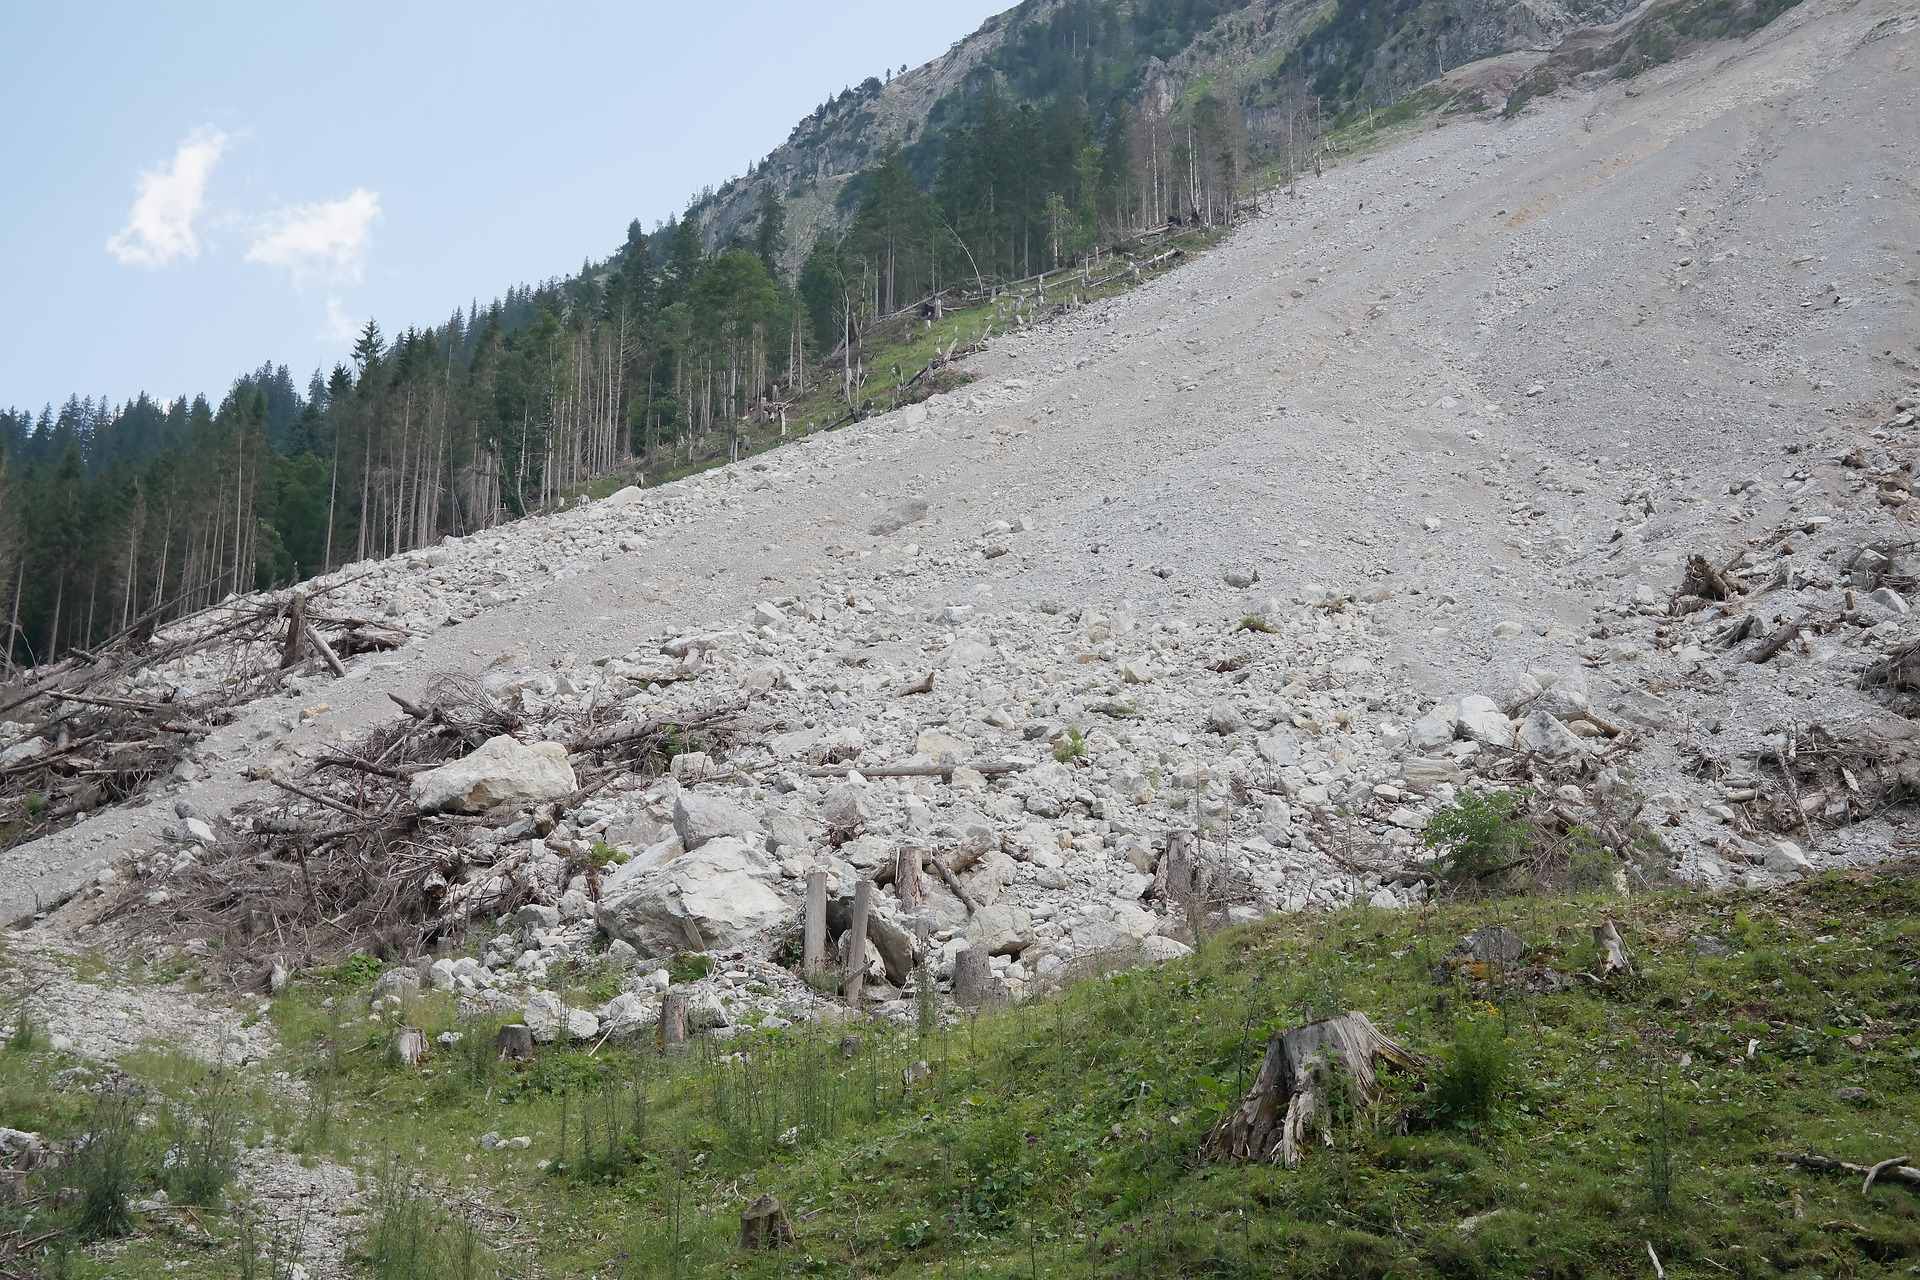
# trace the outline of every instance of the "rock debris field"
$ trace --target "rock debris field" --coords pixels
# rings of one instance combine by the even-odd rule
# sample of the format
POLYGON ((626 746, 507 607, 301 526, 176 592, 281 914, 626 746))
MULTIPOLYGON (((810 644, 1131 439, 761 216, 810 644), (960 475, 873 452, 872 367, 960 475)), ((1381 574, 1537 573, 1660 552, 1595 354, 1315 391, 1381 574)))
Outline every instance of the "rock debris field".
MULTIPOLYGON (((240 858, 280 859, 342 813, 408 816, 395 852, 430 926, 496 916, 466 946, 386 982, 383 999, 418 981, 521 1016, 539 1040, 650 1031, 669 986, 686 993, 695 1029, 819 1018, 840 1007, 796 972, 806 876, 827 872, 830 924, 844 930, 857 881, 877 880, 865 1001, 903 1019, 924 983, 975 1000, 1024 996, 1094 965, 1181 955, 1199 924, 1357 902, 1407 907, 1432 892, 1422 828, 1464 791, 1523 786, 1536 813, 1604 844, 1609 882, 1756 882, 1901 854, 1920 768, 1908 713, 1920 682, 1913 478, 1920 292, 1916 6, 1811 0, 1755 36, 1622 81, 1537 102, 1516 120, 1458 119, 1340 164, 1165 279, 990 344, 961 390, 709 473, 340 571, 307 587, 327 610, 403 630, 402 647, 300 672, 214 729, 144 798, 0 854, 0 907, 66 933, 170 920, 191 935, 193 889, 240 858), (318 765, 431 729, 450 689, 488 731, 386 777, 318 765), (560 964, 616 963, 625 989, 597 1009, 568 1008, 548 989, 560 964), (680 724, 647 737, 646 763, 603 745, 627 727, 680 724)), ((235 657, 208 652, 139 672, 126 696, 160 699, 227 679, 235 657)), ((29 719, 0 729, 15 762, 50 748, 29 719)), ((305 957, 260 955, 263 985, 305 957)))

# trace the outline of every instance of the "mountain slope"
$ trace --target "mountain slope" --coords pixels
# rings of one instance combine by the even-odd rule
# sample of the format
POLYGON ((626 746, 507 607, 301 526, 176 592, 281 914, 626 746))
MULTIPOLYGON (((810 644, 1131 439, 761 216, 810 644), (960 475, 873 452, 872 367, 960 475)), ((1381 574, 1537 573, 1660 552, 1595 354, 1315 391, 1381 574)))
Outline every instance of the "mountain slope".
POLYGON ((765 199, 776 197, 786 205, 787 267, 795 271, 817 237, 843 228, 851 217, 848 185, 895 146, 907 148, 921 177, 929 176, 943 140, 969 117, 971 101, 991 87, 1013 104, 1037 104, 1060 95, 1080 97, 1098 121, 1121 109, 1178 121, 1201 88, 1227 86, 1248 111, 1254 151, 1271 150, 1278 138, 1260 134, 1261 108, 1290 93, 1315 93, 1326 116, 1352 105, 1386 106, 1422 82, 1455 67, 1513 49, 1550 50, 1567 32, 1614 20, 1632 8, 1631 0, 1400 0, 1385 5, 1355 0, 1202 0, 1180 4, 1141 0, 1026 0, 955 43, 944 55, 887 81, 872 80, 825 103, 746 176, 734 178, 690 207, 710 247, 749 233, 765 199))

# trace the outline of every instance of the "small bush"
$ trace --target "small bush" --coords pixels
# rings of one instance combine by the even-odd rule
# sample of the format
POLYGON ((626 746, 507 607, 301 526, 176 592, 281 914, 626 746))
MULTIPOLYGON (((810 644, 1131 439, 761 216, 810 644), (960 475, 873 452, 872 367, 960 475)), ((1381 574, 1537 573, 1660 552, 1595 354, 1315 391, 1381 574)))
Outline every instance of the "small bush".
POLYGON ((234 1082, 223 1073, 213 1072, 196 1094, 191 1115, 169 1114, 165 1126, 174 1140, 163 1164, 163 1183, 170 1197, 176 1202, 217 1208, 223 1201, 225 1190, 237 1172, 241 1115, 239 1092, 234 1082))
POLYGON ((1064 764, 1084 759, 1088 753, 1086 738, 1078 728, 1069 727, 1061 739, 1056 742, 1053 755, 1056 761, 1064 764))
POLYGON ((5 1051, 23 1054, 30 1054, 45 1046, 46 1039, 39 1024, 35 1020, 23 1001, 17 1008, 11 1021, 11 1031, 4 1045, 5 1051))
POLYGON ((710 975, 713 963, 711 956, 703 953, 679 953, 667 963, 669 978, 675 986, 696 982, 710 975))
POLYGON ((1501 1017, 1489 1014, 1460 1020, 1455 1024, 1453 1042, 1434 1085, 1433 1102, 1435 1114, 1457 1125, 1482 1124, 1492 1119, 1503 1096, 1510 1090, 1516 1059, 1501 1017))
POLYGON ((1527 822, 1514 816, 1519 797, 1514 792, 1495 792, 1484 795, 1464 791, 1454 805, 1435 812, 1424 831, 1424 844, 1436 852, 1435 871, 1457 891, 1498 889, 1526 859, 1533 834, 1527 822))
POLYGON ((1236 631, 1249 631, 1264 634, 1276 634, 1279 630, 1264 617, 1254 614, 1249 614, 1240 618, 1234 629, 1236 631))
POLYGON ((132 1228, 131 1197, 142 1179, 143 1163, 137 1122, 142 1105, 140 1095, 121 1089, 109 1089, 98 1095, 85 1132, 71 1158, 66 1180, 78 1193, 72 1210, 74 1231, 84 1239, 126 1235, 132 1228))

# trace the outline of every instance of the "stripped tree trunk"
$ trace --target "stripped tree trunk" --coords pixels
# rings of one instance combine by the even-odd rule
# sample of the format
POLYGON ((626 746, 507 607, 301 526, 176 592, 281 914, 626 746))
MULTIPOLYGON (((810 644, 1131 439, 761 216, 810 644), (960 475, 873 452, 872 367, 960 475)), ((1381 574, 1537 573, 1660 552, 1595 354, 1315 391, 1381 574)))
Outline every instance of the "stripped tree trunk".
POLYGON ((668 992, 663 997, 657 1031, 658 1045, 662 1052, 672 1051, 685 1043, 687 1036, 688 997, 684 993, 668 992))
POLYGON ((1380 1031, 1358 1011, 1279 1032, 1269 1040, 1259 1075, 1239 1105, 1215 1126, 1201 1150, 1205 1159, 1228 1162, 1265 1161, 1295 1167, 1316 1133, 1328 1146, 1334 1141, 1327 1110, 1336 1090, 1347 1089, 1358 1104, 1371 1101, 1377 1093, 1376 1063, 1383 1061, 1417 1073, 1425 1070, 1426 1061, 1380 1031))
POLYGON ((872 882, 862 877, 856 884, 851 921, 844 939, 845 953, 842 991, 849 1006, 857 1011, 861 1007, 867 963, 866 941, 873 888, 872 882))
POLYGON ((828 874, 825 870, 814 870, 807 874, 805 884, 805 901, 803 919, 803 948, 802 971, 804 978, 815 979, 826 971, 827 964, 827 926, 826 921, 828 874))

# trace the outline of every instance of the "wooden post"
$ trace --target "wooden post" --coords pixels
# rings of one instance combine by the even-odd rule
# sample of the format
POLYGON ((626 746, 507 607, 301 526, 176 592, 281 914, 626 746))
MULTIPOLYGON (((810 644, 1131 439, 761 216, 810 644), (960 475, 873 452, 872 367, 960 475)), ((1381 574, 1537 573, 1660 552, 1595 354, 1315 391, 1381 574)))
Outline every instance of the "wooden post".
POLYGON ((288 629, 280 664, 282 671, 298 664, 304 657, 304 644, 306 633, 306 594, 297 590, 292 595, 287 608, 288 629))
POLYGON ((658 1046, 663 1053, 672 1051, 685 1043, 687 1036, 688 997, 683 993, 670 991, 663 996, 657 1031, 658 1046))
POLYGON ((984 947, 972 946, 959 952, 955 960, 952 984, 952 993, 956 1003, 965 1008, 977 1008, 992 1002, 994 981, 989 955, 984 947))
POLYGON ((805 883, 805 900, 803 920, 803 948, 802 975, 810 981, 819 978, 827 969, 827 926, 826 921, 828 873, 824 868, 807 872, 805 883))
POLYGON ((871 906, 873 884, 863 877, 857 881, 850 925, 845 938, 844 975, 842 989, 849 1006, 857 1010, 861 1007, 866 969, 866 938, 871 906))
POLYGON ((530 1028, 524 1024, 508 1024, 499 1028, 495 1041, 499 1059, 526 1062, 533 1057, 533 1041, 530 1028))
POLYGON ((894 885, 901 907, 908 912, 918 911, 925 902, 926 890, 922 869, 922 848, 908 842, 897 848, 894 877, 894 885))

